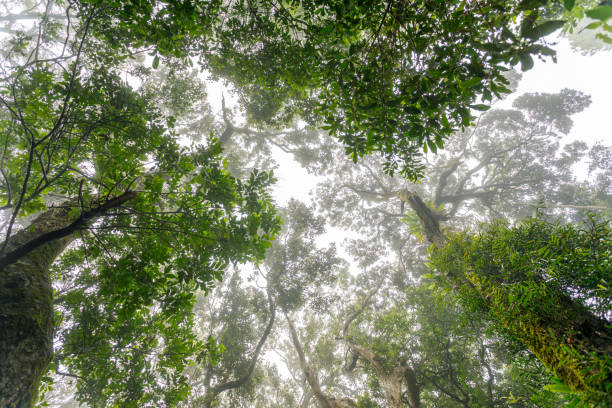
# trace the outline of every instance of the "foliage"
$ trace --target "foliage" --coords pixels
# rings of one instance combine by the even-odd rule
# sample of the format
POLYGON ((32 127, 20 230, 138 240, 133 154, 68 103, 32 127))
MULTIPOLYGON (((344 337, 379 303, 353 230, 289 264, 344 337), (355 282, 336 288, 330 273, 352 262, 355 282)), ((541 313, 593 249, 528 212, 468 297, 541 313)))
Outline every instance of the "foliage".
POLYGON ((202 354, 204 346, 192 333, 192 310, 195 290, 209 290, 215 279, 221 279, 228 263, 262 257, 268 239, 260 242, 260 233, 275 231, 276 220, 267 203, 261 200, 262 190, 270 181, 266 174, 254 175, 248 184, 242 184, 218 168, 219 163, 216 154, 199 156, 204 165, 188 185, 179 182, 186 175, 175 168, 166 193, 159 191, 134 202, 128 211, 103 220, 82 236, 83 246, 66 253, 57 265, 55 280, 58 290, 56 295, 64 324, 59 328, 58 335, 63 348, 57 351, 57 361, 79 375, 80 398, 93 404, 105 403, 112 405, 114 400, 141 406, 160 399, 160 393, 170 406, 184 398, 187 390, 185 379, 179 375, 188 360, 202 354), (176 394, 167 394, 164 386, 175 390, 176 394))
POLYGON ((555 2, 551 2, 544 13, 547 18, 566 20, 562 31, 562 35, 569 40, 572 48, 584 54, 593 54, 597 52, 608 50, 612 47, 612 40, 611 33, 612 27, 609 23, 609 17, 606 19, 606 12, 610 6, 610 2, 598 0, 571 0, 573 1, 555 2))
POLYGON ((417 191, 426 202, 431 201, 447 226, 455 229, 474 227, 480 222, 500 218, 515 220, 533 214, 536 207, 544 214, 572 219, 584 218, 585 209, 598 210, 603 215, 612 202, 609 192, 610 174, 610 147, 598 143, 590 149, 582 140, 564 144, 559 141, 572 130, 574 116, 590 105, 590 97, 578 91, 564 89, 556 93, 532 93, 519 95, 515 98, 511 108, 490 110, 480 116, 475 126, 454 135, 443 151, 429 159, 426 174, 421 183, 411 183, 400 177, 390 177, 383 172, 381 160, 372 156, 364 158, 354 165, 342 161, 342 147, 324 135, 313 131, 304 136, 305 142, 301 145, 287 143, 288 147, 296 150, 299 160, 313 173, 325 176, 328 181, 317 190, 319 206, 330 221, 341 227, 378 237, 379 241, 373 251, 394 250, 402 245, 407 253, 412 253, 414 245, 405 238, 410 233, 408 224, 400 220, 414 217, 402 203, 397 194, 403 190, 417 191), (575 164, 588 162, 589 177, 579 182, 575 178, 573 171, 575 164))
MULTIPOLYGON (((263 258, 280 224, 267 190, 274 180, 270 173, 253 171, 243 180, 232 177, 222 156, 222 148, 204 128, 202 143, 184 147, 172 116, 185 117, 189 110, 176 95, 156 107, 155 88, 136 89, 121 78, 123 57, 90 36, 92 20, 100 17, 90 13, 75 21, 70 19, 71 5, 67 7, 64 30, 45 24, 45 17, 34 32, 22 31, 6 40, 2 62, 3 75, 0 82, 0 128, 1 158, 0 201, 4 236, 0 256, 18 231, 45 220, 46 211, 54 206, 69 207, 74 218, 126 193, 131 198, 120 206, 105 208, 92 219, 68 232, 74 242, 50 270, 56 317, 55 357, 50 372, 77 379, 77 400, 96 406, 174 406, 187 395, 189 389, 183 370, 197 360, 214 361, 220 349, 213 340, 198 339, 192 331, 195 291, 209 291, 230 265, 263 258), (42 214, 33 222, 31 216, 42 214)), ((48 391, 51 378, 47 376, 41 391, 48 391)), ((22 258, 42 255, 26 252, 22 258)), ((180 82, 170 75, 174 87, 180 82)), ((134 69, 143 77, 147 71, 134 69)), ((46 13, 54 10, 51 2, 46 13)))
POLYGON ((540 18, 548 1, 489 1, 474 3, 456 0, 451 2, 427 1, 398 2, 390 1, 346 2, 236 2, 228 3, 199 1, 187 4, 171 1, 115 2, 83 1, 79 5, 81 14, 95 12, 98 17, 92 23, 95 34, 121 51, 129 47, 153 46, 154 64, 162 56, 198 55, 202 64, 216 75, 230 80, 238 90, 251 118, 268 123, 282 123, 296 113, 314 124, 321 124, 343 142, 347 153, 355 160, 376 150, 384 156, 386 170, 391 173, 397 169, 413 180, 422 175, 421 152, 436 151, 455 130, 467 127, 473 120, 472 110, 486 110, 493 97, 508 93, 504 70, 520 63, 523 70, 531 69, 534 57, 552 57, 555 52, 540 39, 560 28, 565 22, 540 18))
POLYGON ((325 232, 325 221, 304 204, 293 199, 279 212, 283 218, 283 227, 272 247, 267 251, 265 260, 250 273, 247 280, 256 284, 248 285, 240 276, 244 271, 236 270, 229 281, 200 301, 197 308, 197 317, 203 327, 200 331, 201 337, 214 336, 227 347, 216 366, 204 361, 193 368, 189 376, 193 385, 191 405, 207 407, 217 404, 243 404, 254 403, 260 396, 257 391, 259 387, 267 385, 268 381, 277 380, 273 368, 261 360, 263 352, 256 347, 266 347, 274 341, 271 337, 278 333, 273 315, 278 311, 289 312, 302 309, 306 305, 315 310, 323 310, 333 295, 327 294, 323 289, 333 284, 342 273, 342 262, 337 256, 333 245, 327 248, 319 248, 316 241, 325 232), (239 384, 225 389, 227 395, 218 395, 221 388, 238 379, 245 379, 239 384), (250 366, 256 363, 257 367, 250 373, 250 366))
POLYGON ((537 219, 529 219, 514 227, 501 223, 495 223, 476 236, 461 234, 452 237, 448 245, 432 253, 431 264, 440 280, 456 290, 464 302, 472 308, 490 313, 490 318, 505 327, 505 332, 514 337, 528 348, 573 391, 582 393, 585 399, 598 406, 605 406, 610 393, 612 366, 610 362, 610 345, 606 339, 610 330, 610 293, 612 235, 609 222, 592 219, 583 227, 550 223, 537 219))
MULTIPOLYGON (((473 224, 477 218, 520 217, 539 199, 543 206, 568 203, 604 206, 610 204, 610 148, 599 144, 590 150, 580 141, 560 148, 559 139, 571 129, 571 116, 587 107, 591 98, 576 91, 522 95, 509 110, 492 110, 474 119, 513 87, 510 65, 530 69, 534 58, 555 57, 543 38, 586 11, 588 2, 558 1, 351 1, 259 2, 82 0, 49 4, 33 27, 21 30, 11 23, 2 62, 0 128, 2 150, 0 196, 7 238, 30 222, 30 217, 55 205, 71 205, 74 215, 124 192, 134 192, 134 198, 74 232, 75 241, 52 268, 57 324, 54 376, 76 379, 78 400, 94 406, 175 406, 179 404, 278 407, 312 406, 315 402, 282 331, 274 322, 276 307, 301 319, 300 338, 325 392, 345 395, 368 407, 387 405, 384 380, 393 367, 409 367, 416 372, 423 406, 560 406, 562 398, 551 393, 559 384, 542 389, 551 376, 516 339, 523 333, 515 329, 507 339, 486 328, 482 312, 508 312, 499 324, 526 323, 534 337, 549 336, 537 327, 540 311, 551 319, 574 312, 553 302, 557 298, 579 302, 576 314, 588 309, 609 320, 609 264, 593 261, 609 258, 610 227, 593 220, 590 228, 536 224, 537 238, 514 236, 513 230, 496 223, 498 245, 488 241, 472 260, 480 269, 488 259, 519 271, 517 276, 468 277, 470 285, 486 289, 487 298, 464 287, 459 294, 473 308, 471 315, 451 297, 436 298, 422 277, 421 243, 407 238, 400 192, 415 187, 449 224, 473 224), (271 166, 274 146, 292 154, 326 180, 318 204, 330 221, 369 234, 351 241, 347 250, 365 274, 349 280, 333 245, 321 248, 326 219, 293 200, 283 212, 285 230, 271 246, 279 222, 266 190, 273 181, 272 174, 249 170, 253 162, 271 166), (223 118, 230 137, 213 141, 225 128, 211 116, 204 87, 191 66, 196 59, 216 76, 231 80, 254 128, 234 126, 224 107, 223 118), (350 339, 374 354, 375 360, 357 359, 349 370, 347 338, 337 337, 344 319, 377 272, 391 275, 392 282, 351 327, 350 339), (248 272, 237 272, 214 293, 210 291, 228 268, 242 261, 261 260, 268 248, 266 260, 248 272), (280 350, 292 379, 260 361, 260 356, 274 348, 280 350), (589 155, 591 180, 576 184, 570 167, 589 155), (448 149, 423 171, 422 152, 437 152, 443 145, 448 149), (422 178, 422 187, 388 175, 398 169, 412 180, 422 178), (210 390, 234 382, 240 385, 210 399, 210 390), (318 125, 345 143, 333 144, 318 125), (355 167, 341 159, 346 152, 359 164, 355 167), (209 297, 196 303, 196 290, 209 297), (292 124, 294 129, 260 128, 292 124), (360 157, 377 150, 383 157, 360 157)), ((606 382, 605 366, 599 365, 602 376, 586 380, 594 387, 606 382)), ((606 15, 594 10, 601 30, 608 29, 606 15)), ((552 354, 573 357, 561 344, 552 354)), ((570 210, 551 209, 555 215, 566 216, 570 210)), ((556 348, 550 341, 543 351, 556 348)))

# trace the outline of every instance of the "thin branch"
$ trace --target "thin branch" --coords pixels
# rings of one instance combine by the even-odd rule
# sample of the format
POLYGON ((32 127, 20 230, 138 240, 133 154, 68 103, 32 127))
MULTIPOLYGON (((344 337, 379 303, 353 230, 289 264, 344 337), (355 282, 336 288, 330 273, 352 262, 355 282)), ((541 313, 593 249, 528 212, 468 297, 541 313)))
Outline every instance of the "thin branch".
POLYGON ((239 379, 223 383, 216 386, 211 390, 212 398, 213 399, 222 392, 242 386, 248 381, 252 374, 258 361, 260 353, 270 334, 275 321, 276 311, 276 306, 268 289, 268 299, 270 311, 270 317, 267 325, 254 351, 248 368, 244 375, 242 375, 239 379))

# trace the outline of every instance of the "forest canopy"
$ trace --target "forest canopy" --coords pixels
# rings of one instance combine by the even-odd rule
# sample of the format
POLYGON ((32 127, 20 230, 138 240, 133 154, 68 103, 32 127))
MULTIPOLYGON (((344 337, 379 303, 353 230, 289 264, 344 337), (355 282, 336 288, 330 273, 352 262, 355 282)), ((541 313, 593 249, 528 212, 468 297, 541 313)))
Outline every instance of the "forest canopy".
POLYGON ((507 109, 496 106, 521 80, 514 68, 527 72, 537 59, 556 60, 551 34, 571 31, 588 18, 586 29, 603 45, 610 41, 612 3, 591 1, 270 1, 26 1, 0 3, 0 334, 0 407, 204 407, 227 406, 278 407, 606 407, 612 394, 611 266, 612 148, 604 143, 566 142, 575 117, 592 103, 590 96, 574 89, 518 95, 507 109), (293 200, 278 206, 271 194, 280 150, 321 181, 312 205, 293 200), (212 110, 206 75, 230 85, 236 103, 221 101, 221 112, 212 110), (350 236, 342 248, 326 241, 329 228, 344 229, 350 236), (573 169, 586 163, 589 175, 578 179, 573 169))

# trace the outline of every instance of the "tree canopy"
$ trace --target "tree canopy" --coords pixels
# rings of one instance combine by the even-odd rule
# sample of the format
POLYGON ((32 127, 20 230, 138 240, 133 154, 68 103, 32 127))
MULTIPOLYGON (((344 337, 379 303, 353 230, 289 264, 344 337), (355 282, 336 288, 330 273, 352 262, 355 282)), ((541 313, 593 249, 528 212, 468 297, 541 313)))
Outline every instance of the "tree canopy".
POLYGON ((188 392, 182 372, 187 360, 206 356, 206 347, 191 332, 194 291, 210 289, 229 264, 262 258, 280 224, 266 189, 274 179, 269 173, 254 171, 242 181, 229 174, 220 156, 221 148, 204 130, 203 144, 181 147, 180 135, 174 130, 173 119, 159 110, 151 93, 135 89, 120 78, 120 67, 107 62, 116 52, 91 39, 91 16, 72 23, 68 6, 65 31, 43 19, 34 38, 22 32, 6 40, 2 61, 1 105, 2 243, 0 248, 1 284, 0 406, 28 406, 36 399, 40 378, 50 366, 60 372, 67 368, 79 381, 82 400, 94 405, 116 401, 138 406, 163 402, 173 405, 188 392), (54 336, 61 346, 53 349, 54 336), (58 256, 62 258, 49 269, 58 256))
MULTIPOLYGON (((422 175, 421 154, 430 150, 435 152, 455 130, 467 127, 474 118, 474 110, 486 110, 493 99, 509 92, 504 72, 518 63, 524 71, 533 67, 533 58, 554 57, 555 53, 544 41, 544 37, 562 27, 566 21, 549 18, 547 11, 557 1, 446 1, 381 1, 233 2, 199 1, 186 3, 169 1, 121 2, 101 2, 85 0, 78 4, 80 15, 92 16, 92 29, 95 34, 124 53, 131 47, 149 47, 155 56, 154 65, 165 56, 194 57, 215 75, 229 80, 236 88, 248 113, 253 119, 267 124, 282 123, 296 114, 313 124, 322 125, 342 141, 353 160, 375 151, 383 154, 385 167, 390 174, 399 168, 404 175, 413 180, 422 175)), ((573 2, 565 2, 565 7, 572 10, 573 2)))
POLYGON ((574 90, 519 95, 509 109, 489 109, 521 79, 511 68, 531 69, 535 58, 556 58, 547 35, 577 25, 584 14, 596 22, 588 28, 609 31, 612 5, 587 1, 299 1, 26 1, 2 4, 0 77, 0 406, 15 407, 85 405, 95 407, 396 407, 605 407, 610 389, 610 212, 611 148, 602 143, 560 142, 572 127, 572 118, 591 104, 590 96, 574 90), (270 196, 277 149, 287 153, 322 180, 313 206, 293 200, 279 209, 270 196), (240 106, 212 112, 200 69, 233 85, 240 106), (343 251, 325 241, 329 226, 352 231, 343 251), (590 175, 578 181, 572 167, 587 160, 590 175))

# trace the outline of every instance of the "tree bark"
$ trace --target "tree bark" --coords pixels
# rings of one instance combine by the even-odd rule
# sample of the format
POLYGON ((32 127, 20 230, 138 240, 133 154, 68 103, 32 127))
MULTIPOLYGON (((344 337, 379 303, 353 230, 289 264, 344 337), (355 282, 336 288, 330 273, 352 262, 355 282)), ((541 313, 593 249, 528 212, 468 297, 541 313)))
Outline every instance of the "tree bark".
MULTIPOLYGON (((541 296, 543 300, 554 299, 558 313, 544 313, 525 306, 517 299, 512 299, 509 286, 490 276, 503 276, 503 271, 475 271, 462 253, 446 255, 448 262, 454 262, 464 268, 455 276, 448 276, 455 286, 469 285, 471 290, 476 290, 482 297, 486 305, 512 335, 516 336, 546 367, 574 392, 583 393, 592 400, 612 402, 612 398, 607 389, 612 379, 612 332, 607 322, 594 315, 585 307, 579 304, 563 291, 547 287, 546 282, 534 282, 534 297, 541 296)), ((448 241, 442 232, 434 212, 415 193, 405 192, 403 196, 420 219, 426 238, 439 250, 443 249, 448 241)))
POLYGON ((74 214, 75 200, 58 207, 52 207, 40 215, 26 228, 9 237, 5 252, 0 258, 0 408, 31 408, 36 401, 41 378, 53 356, 52 345, 54 330, 53 290, 49 275, 49 268, 54 261, 75 238, 75 232, 86 227, 87 222, 103 214, 107 210, 122 204, 137 195, 131 191, 79 214, 74 214))
POLYGON ((407 203, 410 207, 415 212, 419 219, 423 228, 423 232, 427 239, 436 246, 440 247, 446 244, 446 238, 440 229, 439 219, 439 215, 428 207, 416 193, 407 190, 403 190, 398 193, 398 196, 402 201, 407 203))
POLYGON ((305 356, 303 349, 294 326, 290 318, 285 313, 285 317, 289 326, 292 342, 298 354, 301 369, 315 397, 321 406, 323 408, 356 408, 357 404, 349 398, 338 398, 330 397, 322 391, 317 375, 307 362, 305 356))

